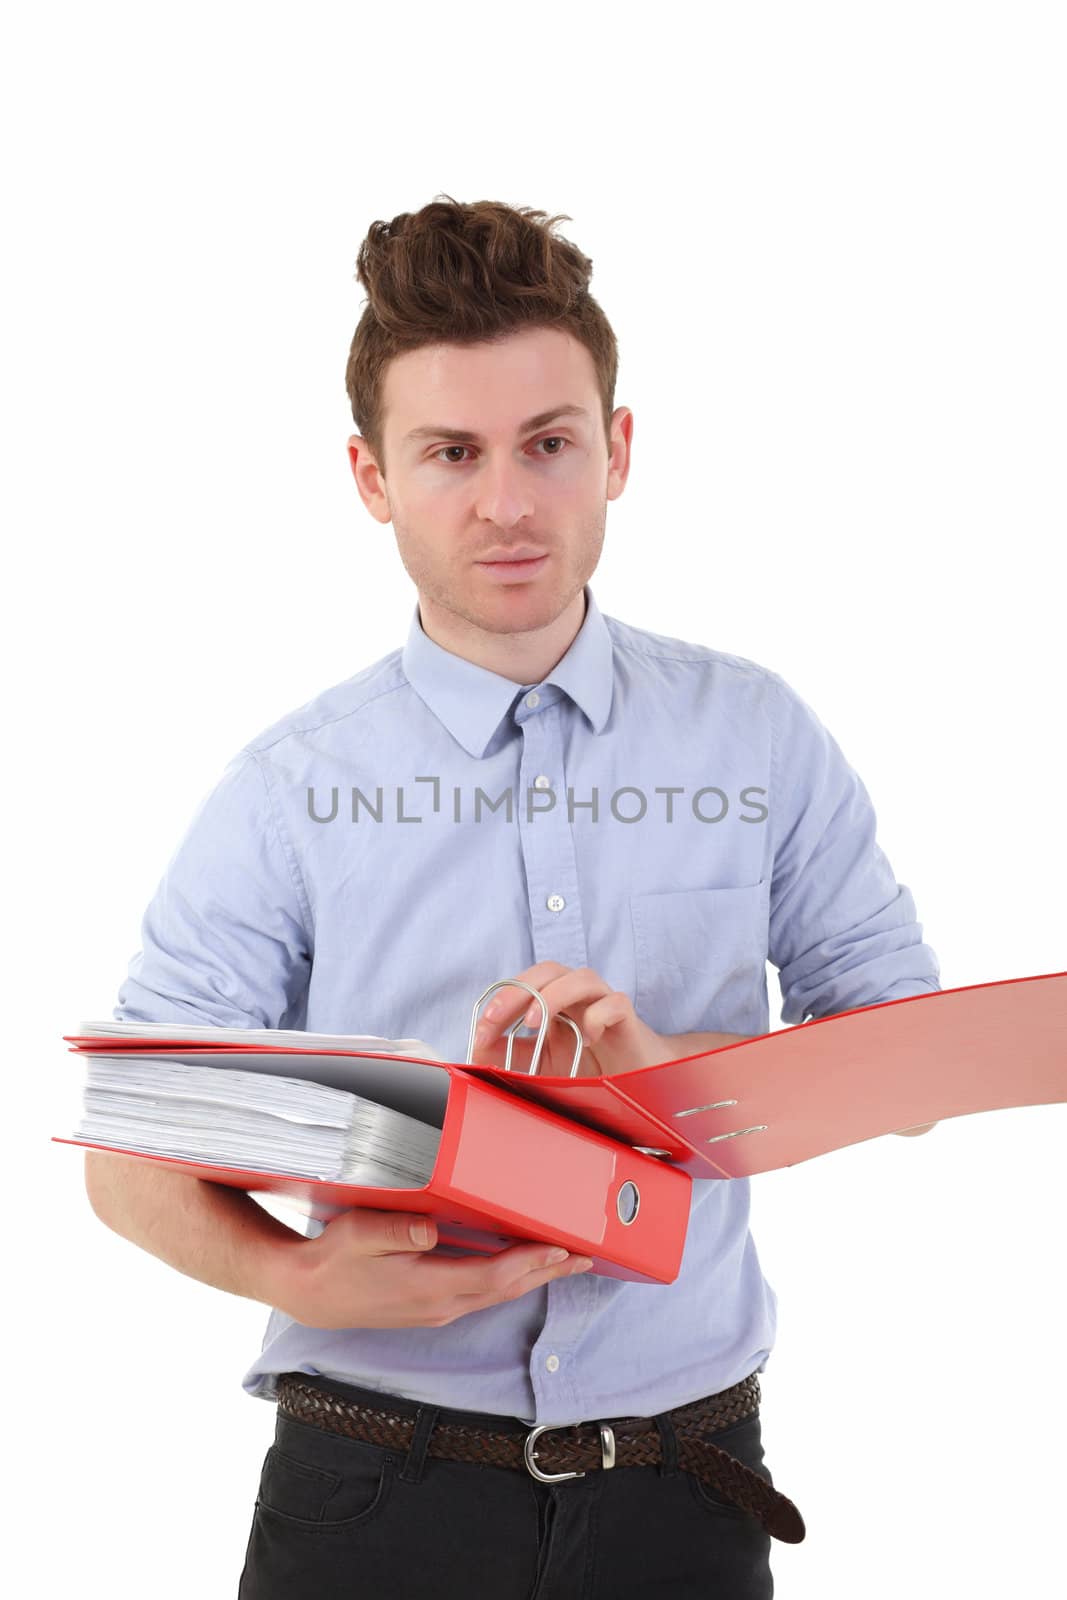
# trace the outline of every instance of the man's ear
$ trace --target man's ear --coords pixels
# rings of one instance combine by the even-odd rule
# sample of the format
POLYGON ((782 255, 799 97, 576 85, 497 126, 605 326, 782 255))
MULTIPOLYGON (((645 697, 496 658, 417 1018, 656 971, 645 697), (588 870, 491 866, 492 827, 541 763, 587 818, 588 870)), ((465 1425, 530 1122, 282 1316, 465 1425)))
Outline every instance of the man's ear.
POLYGON ((607 500, 615 500, 621 495, 625 487, 629 472, 634 417, 631 409, 619 406, 613 414, 611 426, 611 440, 609 452, 607 490, 607 500))
POLYGON ((360 496, 368 510, 375 519, 383 523, 389 523, 392 516, 384 474, 379 467, 367 442, 357 433, 348 438, 347 449, 350 465, 360 496))

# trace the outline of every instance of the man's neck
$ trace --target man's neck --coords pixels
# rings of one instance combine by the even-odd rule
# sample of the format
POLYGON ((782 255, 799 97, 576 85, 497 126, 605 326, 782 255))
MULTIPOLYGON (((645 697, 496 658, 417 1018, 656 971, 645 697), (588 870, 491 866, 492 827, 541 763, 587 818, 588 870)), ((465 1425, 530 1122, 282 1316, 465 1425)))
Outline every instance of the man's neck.
POLYGON ((511 634, 494 633, 479 628, 419 596, 419 617, 424 633, 442 648, 475 664, 522 685, 541 682, 568 651, 584 622, 586 608, 584 587, 560 616, 546 628, 511 634))

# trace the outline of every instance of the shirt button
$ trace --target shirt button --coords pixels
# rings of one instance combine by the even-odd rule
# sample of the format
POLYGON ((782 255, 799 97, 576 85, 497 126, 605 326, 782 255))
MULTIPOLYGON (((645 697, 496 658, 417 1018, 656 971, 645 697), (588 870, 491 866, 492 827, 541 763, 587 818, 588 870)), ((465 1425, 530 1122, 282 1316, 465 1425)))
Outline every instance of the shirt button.
POLYGON ((536 708, 540 702, 540 697, 537 691, 532 691, 525 696, 525 704, 530 708, 536 708))
POLYGON ((564 897, 558 894, 554 894, 549 896, 546 902, 547 908, 551 911, 558 912, 564 909, 566 903, 564 897))
POLYGON ((534 787, 539 790, 544 790, 550 788, 551 782, 550 778, 546 775, 538 775, 534 781, 534 787))
POLYGON ((553 1354, 548 1357, 545 1364, 548 1371, 553 1372, 557 1371, 559 1367, 559 1358, 553 1354))

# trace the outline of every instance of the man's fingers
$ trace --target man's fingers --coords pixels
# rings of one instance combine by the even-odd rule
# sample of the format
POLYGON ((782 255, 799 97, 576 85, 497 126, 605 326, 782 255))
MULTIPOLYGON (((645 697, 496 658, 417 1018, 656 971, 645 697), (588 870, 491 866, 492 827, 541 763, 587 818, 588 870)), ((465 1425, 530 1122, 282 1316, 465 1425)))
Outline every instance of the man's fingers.
POLYGON ((504 1298, 509 1290, 533 1274, 544 1274, 540 1281, 569 1274, 577 1257, 565 1252, 562 1261, 552 1260, 553 1248, 545 1245, 509 1247, 489 1258, 427 1257, 422 1266, 440 1276, 445 1291, 459 1300, 480 1299, 489 1304, 504 1298))
POLYGON ((564 1277, 590 1270, 593 1264, 591 1258, 576 1255, 560 1264, 525 1273, 510 1284, 503 1294, 502 1299, 513 1299, 558 1277, 564 1277))
MULTIPOLYGON (((590 969, 569 969, 558 963, 542 962, 515 976, 540 992, 551 1012, 566 1008, 566 1000, 560 1001, 560 995, 580 996, 589 990, 590 980, 598 993, 608 993, 607 985, 590 969)), ((497 991, 483 1010, 476 1035, 476 1041, 483 1044, 512 1025, 528 1008, 535 1014, 531 1026, 538 1027, 542 1016, 540 1003, 530 995, 512 984, 497 991)))
POLYGON ((495 1285, 481 1293, 459 1293, 453 1297, 453 1314, 450 1320, 493 1305, 517 1299, 535 1289, 555 1280, 590 1270, 593 1264, 591 1258, 575 1255, 560 1263, 555 1263, 524 1272, 501 1286, 495 1285))

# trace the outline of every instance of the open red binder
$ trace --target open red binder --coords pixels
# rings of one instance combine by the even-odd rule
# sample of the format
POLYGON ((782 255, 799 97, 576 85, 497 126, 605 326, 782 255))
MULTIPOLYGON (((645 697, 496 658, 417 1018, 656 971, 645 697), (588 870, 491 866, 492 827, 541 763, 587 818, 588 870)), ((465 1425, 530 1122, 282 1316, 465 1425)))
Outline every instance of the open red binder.
MULTIPOLYGON (((548 1021, 545 1005, 529 1074, 472 1062, 472 1046, 479 1008, 496 989, 520 984, 510 978, 491 985, 474 1005, 466 1062, 444 1063, 408 1056, 324 1050, 403 1074, 442 1130, 431 1180, 421 1188, 371 1188, 151 1156, 137 1157, 249 1191, 278 1192, 321 1217, 355 1204, 432 1215, 443 1243, 492 1252, 519 1238, 541 1240, 592 1256, 594 1273, 624 1279, 668 1284, 678 1276, 687 1227, 692 1178, 733 1178, 784 1167, 896 1130, 982 1111, 1067 1101, 1067 971, 945 990, 860 1008, 667 1063, 606 1077, 576 1077, 582 1038, 573 1020, 561 1014, 579 1041, 571 1077, 541 1077, 535 1068, 548 1021)), ((187 1040, 65 1036, 77 1053, 197 1051, 187 1040)), ((238 1063, 269 1047, 209 1044, 199 1047, 238 1063)))

